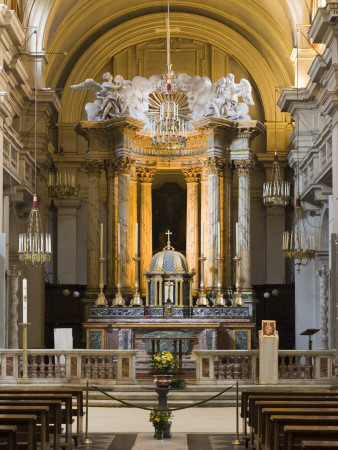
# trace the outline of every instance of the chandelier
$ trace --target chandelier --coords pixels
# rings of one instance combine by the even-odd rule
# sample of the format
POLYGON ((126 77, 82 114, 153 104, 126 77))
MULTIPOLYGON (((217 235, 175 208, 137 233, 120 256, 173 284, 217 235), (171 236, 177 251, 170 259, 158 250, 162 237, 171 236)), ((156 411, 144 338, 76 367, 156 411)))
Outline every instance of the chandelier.
MULTIPOLYGON (((43 233, 40 214, 39 215, 38 206, 37 195, 33 194, 33 204, 29 215, 27 232, 19 234, 19 249, 18 247, 19 260, 25 263, 25 264, 30 263, 34 266, 39 266, 51 259, 51 234, 43 233)), ((35 189, 37 189, 37 130, 36 126, 37 122, 37 62, 37 38, 36 41, 35 77, 34 100, 34 175, 35 189)))
POLYGON ((163 77, 163 81, 158 91, 152 92, 149 96, 149 112, 151 128, 151 144, 154 149, 161 153, 179 153, 186 147, 187 139, 187 133, 189 117, 188 116, 189 112, 187 98, 184 92, 175 89, 176 80, 175 74, 172 70, 172 65, 170 59, 170 33, 169 10, 169 0, 168 3, 167 36, 167 71, 163 77))
POLYGON ((306 233, 304 213, 301 203, 300 194, 297 194, 293 230, 290 232, 283 232, 283 256, 286 258, 292 259, 298 267, 298 273, 301 265, 305 266, 309 261, 315 257, 316 243, 315 235, 306 233))
POLYGON ((26 233, 19 234, 19 260, 26 263, 31 262, 34 266, 38 266, 50 260, 51 256, 51 238, 50 234, 44 234, 42 230, 41 220, 37 204, 37 197, 34 193, 33 202, 33 206, 28 219, 28 229, 26 233))
POLYGON ((272 168, 272 174, 271 181, 267 182, 263 184, 263 200, 264 206, 272 208, 280 207, 284 207, 288 205, 290 200, 290 183, 281 179, 280 168, 277 152, 275 150, 274 160, 272 168))
POLYGON ((49 197, 53 198, 62 199, 67 198, 74 194, 75 190, 75 178, 74 174, 70 174, 67 170, 59 169, 53 166, 49 172, 48 181, 48 193, 49 197))

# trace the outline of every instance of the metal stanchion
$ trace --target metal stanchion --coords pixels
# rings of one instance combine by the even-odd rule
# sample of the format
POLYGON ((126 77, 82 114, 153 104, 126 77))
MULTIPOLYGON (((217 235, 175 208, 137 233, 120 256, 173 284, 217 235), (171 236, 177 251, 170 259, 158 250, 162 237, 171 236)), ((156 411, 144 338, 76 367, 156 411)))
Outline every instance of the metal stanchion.
POLYGON ((239 440, 239 420, 238 413, 239 405, 238 386, 238 379, 236 382, 236 440, 231 443, 234 445, 240 445, 244 443, 244 442, 239 440))
POLYGON ((88 377, 86 380, 86 422, 85 433, 85 437, 82 441, 82 444, 91 444, 92 442, 88 437, 88 389, 89 391, 88 384, 88 377))

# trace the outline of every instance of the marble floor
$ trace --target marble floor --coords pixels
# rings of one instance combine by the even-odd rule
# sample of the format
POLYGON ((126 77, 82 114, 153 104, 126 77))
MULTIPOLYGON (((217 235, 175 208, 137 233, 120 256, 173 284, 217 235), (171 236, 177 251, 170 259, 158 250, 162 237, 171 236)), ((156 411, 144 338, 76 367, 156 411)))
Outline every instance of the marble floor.
POLYGON ((236 420, 236 409, 231 407, 223 408, 195 408, 173 412, 172 425, 172 439, 154 440, 153 426, 149 421, 149 412, 140 409, 120 407, 116 408, 108 408, 90 407, 88 417, 88 438, 93 442, 89 444, 79 444, 78 449, 103 450, 150 450, 154 449, 187 450, 210 450, 233 449, 245 449, 244 445, 234 445, 231 443, 235 440, 236 420))

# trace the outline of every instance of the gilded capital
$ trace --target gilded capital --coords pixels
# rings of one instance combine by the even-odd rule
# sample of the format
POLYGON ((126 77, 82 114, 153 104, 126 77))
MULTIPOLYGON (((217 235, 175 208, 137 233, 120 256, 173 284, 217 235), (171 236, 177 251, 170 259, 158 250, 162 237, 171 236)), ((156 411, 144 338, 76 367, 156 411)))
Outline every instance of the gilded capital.
POLYGON ((100 176, 100 174, 102 170, 104 167, 104 162, 96 160, 89 160, 84 163, 85 170, 87 171, 88 176, 100 176))
POLYGON ((122 156, 118 158, 117 157, 116 163, 118 170, 121 173, 129 174, 132 166, 135 161, 131 158, 127 156, 122 156))
POLYGON ((208 159, 204 161, 204 168, 207 176, 208 175, 219 175, 220 171, 223 168, 224 162, 223 158, 213 156, 208 158, 208 159))
POLYGON ((201 167, 197 166, 194 166, 190 167, 182 167, 182 171, 185 177, 185 179, 187 183, 197 182, 201 179, 200 178, 202 170, 201 167))
POLYGON ((136 169, 137 176, 140 182, 143 183, 151 183, 153 180, 154 175, 156 171, 156 169, 155 167, 145 166, 138 166, 136 169))
POLYGON ((117 170, 117 164, 115 160, 109 160, 107 161, 106 162, 105 167, 107 178, 114 177, 115 174, 117 170))
POLYGON ((238 173, 238 176, 250 176, 250 175, 253 170, 255 165, 255 161, 252 159, 245 160, 247 159, 243 160, 236 160, 234 161, 235 167, 238 173))

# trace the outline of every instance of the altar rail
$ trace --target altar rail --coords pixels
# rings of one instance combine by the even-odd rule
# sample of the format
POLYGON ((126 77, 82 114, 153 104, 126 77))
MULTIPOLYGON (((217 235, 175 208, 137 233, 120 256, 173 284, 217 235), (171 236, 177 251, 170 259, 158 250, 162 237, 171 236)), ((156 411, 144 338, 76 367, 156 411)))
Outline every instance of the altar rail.
MULTIPOLYGON (((139 352, 132 350, 68 350, 64 351, 60 350, 28 350, 28 361, 27 374, 29 383, 39 383, 43 382, 50 383, 85 383, 87 379, 94 380, 97 384, 108 381, 114 384, 135 384, 135 355, 139 352)), ((18 350, 0 350, 0 382, 11 383, 15 383, 22 378, 22 351, 18 350)))
MULTIPOLYGON (((259 350, 243 351, 214 351, 202 350, 193 352, 196 358, 196 380, 197 384, 222 384, 231 383, 235 380, 239 380, 242 384, 256 384, 259 380, 259 350)), ((278 372, 279 384, 291 385, 302 384, 306 381, 306 384, 328 384, 336 382, 335 368, 336 370, 335 360, 336 354, 335 350, 319 351, 289 350, 279 350, 278 355, 278 372)))
MULTIPOLYGON (((93 381, 97 384, 109 382, 113 384, 138 384, 135 374, 137 350, 28 350, 28 382, 33 384, 42 382, 51 383, 79 383, 85 384, 87 378, 93 381)), ((259 363, 259 350, 244 351, 236 350, 219 351, 201 350, 192 352, 192 360, 196 359, 196 384, 231 384, 235 380, 239 380, 241 384, 254 384, 258 383, 259 363)), ((325 351, 279 350, 279 384, 289 385, 303 384, 305 380, 307 384, 331 384, 336 382, 335 365, 336 351, 325 351)), ((17 383, 22 377, 22 350, 0 350, 0 383, 17 383)))

